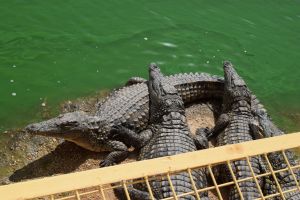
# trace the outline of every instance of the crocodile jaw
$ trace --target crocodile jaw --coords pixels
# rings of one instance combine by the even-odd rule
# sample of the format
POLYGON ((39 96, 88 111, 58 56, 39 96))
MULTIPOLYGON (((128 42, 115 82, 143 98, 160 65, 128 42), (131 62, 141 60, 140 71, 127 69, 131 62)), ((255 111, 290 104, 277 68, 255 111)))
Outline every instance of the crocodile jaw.
POLYGON ((88 124, 90 116, 88 116, 85 112, 80 111, 74 112, 62 114, 57 117, 44 121, 37 123, 33 123, 24 128, 26 132, 38 135, 39 135, 62 138, 67 139, 71 139, 80 136, 84 131, 89 129, 88 124))

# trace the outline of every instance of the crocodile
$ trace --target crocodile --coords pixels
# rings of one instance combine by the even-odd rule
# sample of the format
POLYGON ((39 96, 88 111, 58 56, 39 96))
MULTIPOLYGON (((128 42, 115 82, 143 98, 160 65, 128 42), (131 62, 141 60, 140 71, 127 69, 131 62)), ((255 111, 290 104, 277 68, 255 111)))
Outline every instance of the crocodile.
MULTIPOLYGON (((110 140, 108 136, 113 125, 121 125, 125 124, 129 128, 134 128, 135 132, 140 132, 148 126, 149 114, 149 99, 147 86, 147 82, 141 78, 133 78, 128 81, 128 85, 110 93, 104 101, 100 102, 98 106, 95 106, 96 110, 95 114, 91 114, 81 111, 77 111, 63 114, 48 120, 28 125, 25 129, 25 131, 32 134, 63 138, 89 150, 98 152, 105 151, 109 151, 108 158, 115 158, 110 160, 112 161, 111 166, 128 155, 129 146, 122 142, 115 140, 110 140)), ((205 73, 191 73, 189 74, 177 74, 164 77, 168 82, 176 87, 185 104, 191 103, 196 100, 215 98, 221 97, 223 92, 223 79, 217 76, 213 76, 205 73)), ((100 165, 106 165, 109 163, 103 163, 100 165)))
MULTIPOLYGON (((258 109, 253 111, 258 121, 259 126, 259 130, 264 138, 278 136, 286 134, 276 126, 268 115, 265 109, 258 109)), ((292 175, 290 171, 285 171, 276 173, 276 177, 280 186, 283 192, 292 189, 297 189, 297 185, 296 181, 300 182, 300 170, 298 169, 293 171, 295 176, 292 175)), ((280 169, 289 168, 282 153, 280 152, 272 152, 267 155, 271 166, 275 171, 280 169)), ((270 176, 265 179, 264 190, 266 196, 276 193, 279 193, 274 177, 270 176)), ((285 199, 294 200, 300 200, 300 190, 295 190, 297 191, 289 192, 284 194, 285 199)), ((295 158, 294 152, 286 149, 285 153, 287 159, 291 166, 297 165, 295 158)), ((281 197, 277 197, 273 199, 282 199, 281 197)))
MULTIPOLYGON (((140 132, 148 126, 149 114, 149 101, 147 83, 145 79, 137 77, 132 77, 126 84, 126 86, 111 92, 105 99, 96 106, 93 114, 88 114, 82 111, 66 113, 45 121, 28 125, 25 129, 26 132, 33 134, 61 138, 72 142, 86 149, 97 152, 108 151, 112 151, 112 156, 116 153, 113 151, 121 151, 126 155, 128 148, 123 142, 109 140, 107 136, 114 125, 119 125, 126 124, 130 128, 134 128, 136 132, 140 132)), ((164 77, 175 86, 179 94, 182 98, 185 104, 198 100, 213 99, 211 98, 222 100, 223 96, 224 84, 223 78, 217 76, 204 73, 183 73, 164 77)), ((253 110, 264 108, 254 94, 251 98, 253 110)))
MULTIPOLYGON (((202 129, 207 134, 209 139, 215 137, 217 146, 232 144, 253 140, 261 137, 258 127, 259 127, 252 114, 251 104, 252 95, 244 81, 235 70, 233 66, 228 60, 223 63, 225 83, 224 84, 224 92, 222 113, 216 122, 216 126, 211 129, 202 129)), ((256 183, 252 180, 249 180, 238 183, 239 188, 242 193, 244 199, 255 199, 260 197, 260 193, 259 188, 256 187, 256 183)), ((250 168, 249 168, 246 160, 231 161, 231 167, 237 180, 246 178, 252 176, 250 168)), ((231 173, 226 165, 219 165, 217 170, 221 180, 227 182, 232 180, 231 173)), ((257 157, 253 157, 249 159, 255 174, 260 174, 264 169, 261 163, 261 158, 257 157)), ((241 199, 237 186, 231 186, 229 189, 229 199, 241 199)))
MULTIPOLYGON (((194 142, 196 138, 190 132, 186 121, 184 104, 176 89, 169 81, 165 79, 157 65, 153 63, 149 65, 149 80, 148 84, 149 96, 149 127, 144 132, 147 134, 139 134, 125 127, 119 126, 115 126, 110 137, 115 138, 119 136, 130 141, 135 148, 140 149, 139 153, 138 160, 152 159, 165 156, 170 156, 197 150, 196 146, 194 142)), ((166 176, 156 180, 152 180, 149 182, 150 186, 153 190, 153 194, 154 198, 159 199, 171 197, 174 197, 174 192, 178 195, 194 191, 192 183, 187 172, 182 172, 169 176, 175 191, 172 192, 171 184, 166 176)), ((139 187, 129 187, 128 190, 130 197, 137 200, 144 199, 152 199, 150 194, 147 190, 146 184, 139 187)), ((197 188, 202 188, 207 185, 206 174, 204 170, 192 170, 192 177, 195 182, 197 188)), ((208 200, 208 194, 206 191, 205 193, 183 196, 178 199, 196 199, 195 195, 199 195, 201 199, 208 200)), ((124 190, 115 190, 118 196, 124 196, 124 190)), ((208 140, 197 143, 207 144, 203 148, 208 147, 208 140)))

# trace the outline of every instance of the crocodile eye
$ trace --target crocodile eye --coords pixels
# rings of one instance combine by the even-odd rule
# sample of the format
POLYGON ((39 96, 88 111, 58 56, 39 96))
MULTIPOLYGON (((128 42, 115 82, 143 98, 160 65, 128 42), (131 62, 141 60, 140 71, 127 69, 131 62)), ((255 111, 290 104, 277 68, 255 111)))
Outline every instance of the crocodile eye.
POLYGON ((76 121, 66 121, 58 125, 62 128, 69 128, 76 127, 80 124, 76 121))
POLYGON ((152 69, 158 69, 158 67, 155 63, 151 63, 150 65, 152 69))

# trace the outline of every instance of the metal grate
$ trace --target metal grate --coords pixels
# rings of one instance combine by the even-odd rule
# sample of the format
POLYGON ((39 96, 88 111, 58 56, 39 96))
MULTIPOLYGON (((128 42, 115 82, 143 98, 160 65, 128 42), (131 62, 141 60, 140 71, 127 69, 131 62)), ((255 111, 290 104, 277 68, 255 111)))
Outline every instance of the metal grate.
POLYGON ((105 200, 116 199, 113 190, 121 187, 128 200, 130 199, 129 190, 133 188, 143 187, 148 192, 153 200, 155 190, 151 181, 163 180, 168 182, 172 192, 165 200, 176 199, 181 199, 181 197, 192 196, 196 199, 203 199, 203 194, 208 193, 210 199, 228 199, 228 190, 234 186, 240 199, 245 199, 241 186, 246 182, 250 182, 257 188, 258 194, 256 199, 269 199, 275 197, 281 197, 281 199, 288 199, 297 192, 300 193, 300 164, 297 158, 287 159, 298 154, 293 151, 299 151, 300 143, 300 132, 276 137, 229 145, 193 152, 166 157, 118 165, 110 167, 97 169, 57 176, 23 182, 4 186, 0 186, 0 195, 1 199, 38 199, 61 200, 71 199, 84 200, 101 199, 105 200), (176 193, 171 178, 175 175, 181 173, 186 173, 190 179, 192 187, 190 191, 186 193, 176 193), (191 175, 197 170, 206 171, 209 181, 205 187, 198 187, 191 175), (235 173, 234 164, 236 161, 244 163, 249 172, 248 176, 241 178, 235 173), (265 164, 264 172, 258 174, 255 170, 255 167, 250 164, 252 159, 260 159, 260 162, 265 164), (226 169, 227 173, 218 174, 218 168, 226 169), (265 190, 266 184, 268 187, 272 193, 265 190), (219 179, 225 175, 228 179, 219 179))

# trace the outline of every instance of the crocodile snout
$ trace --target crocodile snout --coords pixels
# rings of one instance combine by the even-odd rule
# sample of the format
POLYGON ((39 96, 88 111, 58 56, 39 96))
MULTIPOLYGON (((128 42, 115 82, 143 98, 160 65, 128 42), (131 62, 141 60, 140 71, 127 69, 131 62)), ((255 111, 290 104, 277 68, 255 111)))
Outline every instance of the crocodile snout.
POLYGON ((33 124, 29 124, 31 125, 27 125, 24 129, 25 132, 36 132, 37 131, 37 127, 33 124))
POLYGON ((53 130, 53 127, 49 126, 45 126, 45 124, 41 123, 35 123, 27 125, 24 129, 25 132, 30 133, 36 134, 41 133, 49 132, 53 130))

